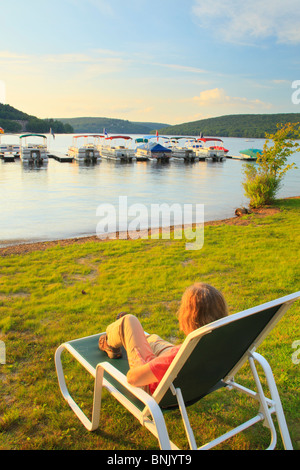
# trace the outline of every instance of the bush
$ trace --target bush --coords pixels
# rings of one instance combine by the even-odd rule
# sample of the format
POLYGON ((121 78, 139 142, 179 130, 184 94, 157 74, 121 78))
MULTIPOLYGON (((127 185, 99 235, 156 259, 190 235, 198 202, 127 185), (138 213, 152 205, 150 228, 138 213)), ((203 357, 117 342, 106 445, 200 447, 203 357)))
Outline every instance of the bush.
POLYGON ((276 194, 280 186, 281 180, 272 175, 268 173, 258 173, 256 169, 253 165, 248 164, 245 172, 247 179, 245 183, 243 183, 246 195, 250 198, 250 206, 253 208, 257 208, 262 206, 271 204, 274 202, 276 194))
POLYGON ((293 163, 288 165, 287 160, 294 152, 299 150, 299 144, 293 140, 299 138, 300 130, 300 123, 290 123, 282 125, 278 125, 278 131, 274 134, 266 134, 266 140, 264 145, 262 154, 257 158, 257 164, 246 164, 244 167, 244 173, 246 177, 243 186, 245 190, 245 194, 250 200, 250 206, 256 208, 273 203, 276 195, 280 187, 283 177, 288 170, 297 166, 293 163))

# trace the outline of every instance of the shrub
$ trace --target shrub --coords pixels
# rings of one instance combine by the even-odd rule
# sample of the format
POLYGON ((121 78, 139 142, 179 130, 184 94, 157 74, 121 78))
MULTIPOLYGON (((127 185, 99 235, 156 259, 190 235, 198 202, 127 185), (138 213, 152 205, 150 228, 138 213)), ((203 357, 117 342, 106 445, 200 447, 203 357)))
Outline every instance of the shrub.
POLYGON ((253 165, 248 164, 244 172, 247 177, 247 181, 243 184, 246 194, 250 199, 250 207, 256 208, 273 203, 275 199, 276 194, 280 186, 280 180, 273 176, 267 173, 258 173, 253 165))
POLYGON ((280 187, 282 179, 286 172, 292 168, 297 168, 294 163, 288 164, 287 160, 294 152, 299 150, 299 143, 293 139, 299 138, 300 132, 300 123, 289 123, 282 125, 278 125, 278 131, 274 134, 266 134, 266 140, 264 145, 262 154, 257 159, 257 164, 246 164, 244 167, 244 173, 246 178, 243 184, 245 194, 250 200, 250 206, 256 208, 273 203, 276 195, 280 187))

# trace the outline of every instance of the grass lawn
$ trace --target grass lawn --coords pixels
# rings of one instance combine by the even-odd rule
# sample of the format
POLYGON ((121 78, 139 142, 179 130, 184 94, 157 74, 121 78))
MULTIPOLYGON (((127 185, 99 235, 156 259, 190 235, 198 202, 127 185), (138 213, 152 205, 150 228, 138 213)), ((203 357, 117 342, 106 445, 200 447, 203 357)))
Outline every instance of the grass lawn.
MULTIPOLYGON (((206 225, 204 247, 200 250, 186 251, 185 240, 117 240, 51 246, 43 251, 39 250, 24 254, 0 255, 0 338, 6 345, 6 364, 0 365, 0 449, 103 449, 154 450, 158 448, 156 439, 105 391, 100 426, 93 434, 86 431, 63 398, 58 386, 54 362, 55 349, 64 341, 104 331, 107 324, 113 321, 119 311, 124 310, 139 317, 147 332, 155 332, 175 343, 180 343, 184 337, 179 333, 176 314, 183 291, 192 283, 200 280, 212 284, 223 292, 230 308, 231 314, 300 290, 299 250, 300 246, 300 198, 277 201, 279 211, 270 216, 246 215, 240 224, 206 225)), ((292 361, 294 341, 300 340, 299 313, 299 301, 286 314, 259 350, 270 363, 277 383, 294 448, 300 450, 300 434, 299 365, 292 361)), ((253 415, 256 405, 247 398, 222 391, 211 395, 189 409, 191 423, 195 424, 197 444, 201 445, 253 415)), ((69 358, 67 380, 73 395, 86 412, 90 414, 94 380, 69 358)), ((224 449, 261 449, 269 445, 269 431, 259 424, 218 447, 224 449)), ((184 448, 188 448, 178 412, 168 413, 167 419, 172 440, 184 448)), ((249 370, 246 365, 237 379, 252 387, 249 370)), ((276 448, 282 449, 281 437, 276 448)))

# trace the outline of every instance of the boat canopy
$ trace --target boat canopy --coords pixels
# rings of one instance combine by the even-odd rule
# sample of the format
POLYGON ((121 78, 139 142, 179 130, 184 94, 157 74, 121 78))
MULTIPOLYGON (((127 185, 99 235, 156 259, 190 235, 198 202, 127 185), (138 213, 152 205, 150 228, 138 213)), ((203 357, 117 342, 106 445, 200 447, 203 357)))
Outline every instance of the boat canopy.
POLYGON ((31 136, 44 138, 46 139, 47 137, 46 136, 41 134, 36 134, 32 133, 30 134, 25 134, 20 136, 20 140, 22 138, 30 137, 31 136))
POLYGON ((161 146, 163 145, 157 144, 152 144, 150 147, 150 151, 156 153, 167 152, 171 152, 171 149, 161 146))
POLYGON ((152 135, 146 135, 145 134, 144 139, 150 139, 148 140, 153 139, 157 139, 158 137, 163 138, 165 137, 161 136, 158 136, 154 134, 152 135))
POLYGON ((218 141, 223 142, 222 139, 218 138, 198 138, 197 141, 207 142, 212 141, 218 141))
POLYGON ((106 138, 106 140, 121 139, 129 140, 132 139, 131 137, 127 136, 118 135, 116 136, 111 136, 106 138))
POLYGON ((93 138, 98 137, 104 137, 104 135, 96 134, 83 134, 81 135, 77 135, 73 137, 75 139, 80 138, 95 137, 93 138))

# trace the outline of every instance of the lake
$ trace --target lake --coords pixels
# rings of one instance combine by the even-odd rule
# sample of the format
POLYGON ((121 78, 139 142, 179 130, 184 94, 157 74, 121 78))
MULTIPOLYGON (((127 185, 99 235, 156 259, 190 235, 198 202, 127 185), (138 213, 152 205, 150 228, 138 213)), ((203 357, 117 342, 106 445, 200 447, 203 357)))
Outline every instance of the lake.
MULTIPOLYGON (((243 176, 243 160, 226 159, 221 162, 198 162, 185 164, 179 161, 172 161, 168 164, 161 165, 154 162, 137 162, 122 164, 104 159, 95 165, 82 165, 77 162, 65 163, 50 159, 48 164, 40 168, 28 168, 19 160, 12 162, 4 162, 0 159, 0 186, 2 199, 1 210, 0 246, 24 242, 69 238, 88 235, 95 235, 99 217, 96 212, 99 205, 108 204, 118 208, 119 196, 127 196, 128 206, 139 202, 149 208, 152 204, 203 204, 205 221, 217 220, 232 217, 236 208, 248 205, 249 201, 244 195, 242 184, 243 176)), ((251 142, 241 138, 224 138, 224 145, 229 151, 229 155, 238 155, 240 150, 263 147, 264 139, 255 139, 251 142)), ((300 187, 299 170, 293 169, 287 173, 278 197, 298 196, 300 187)), ((72 135, 57 135, 48 139, 48 146, 50 153, 59 152, 65 154, 72 141, 72 135)), ((300 157, 298 152, 293 159, 300 169, 300 157)))

